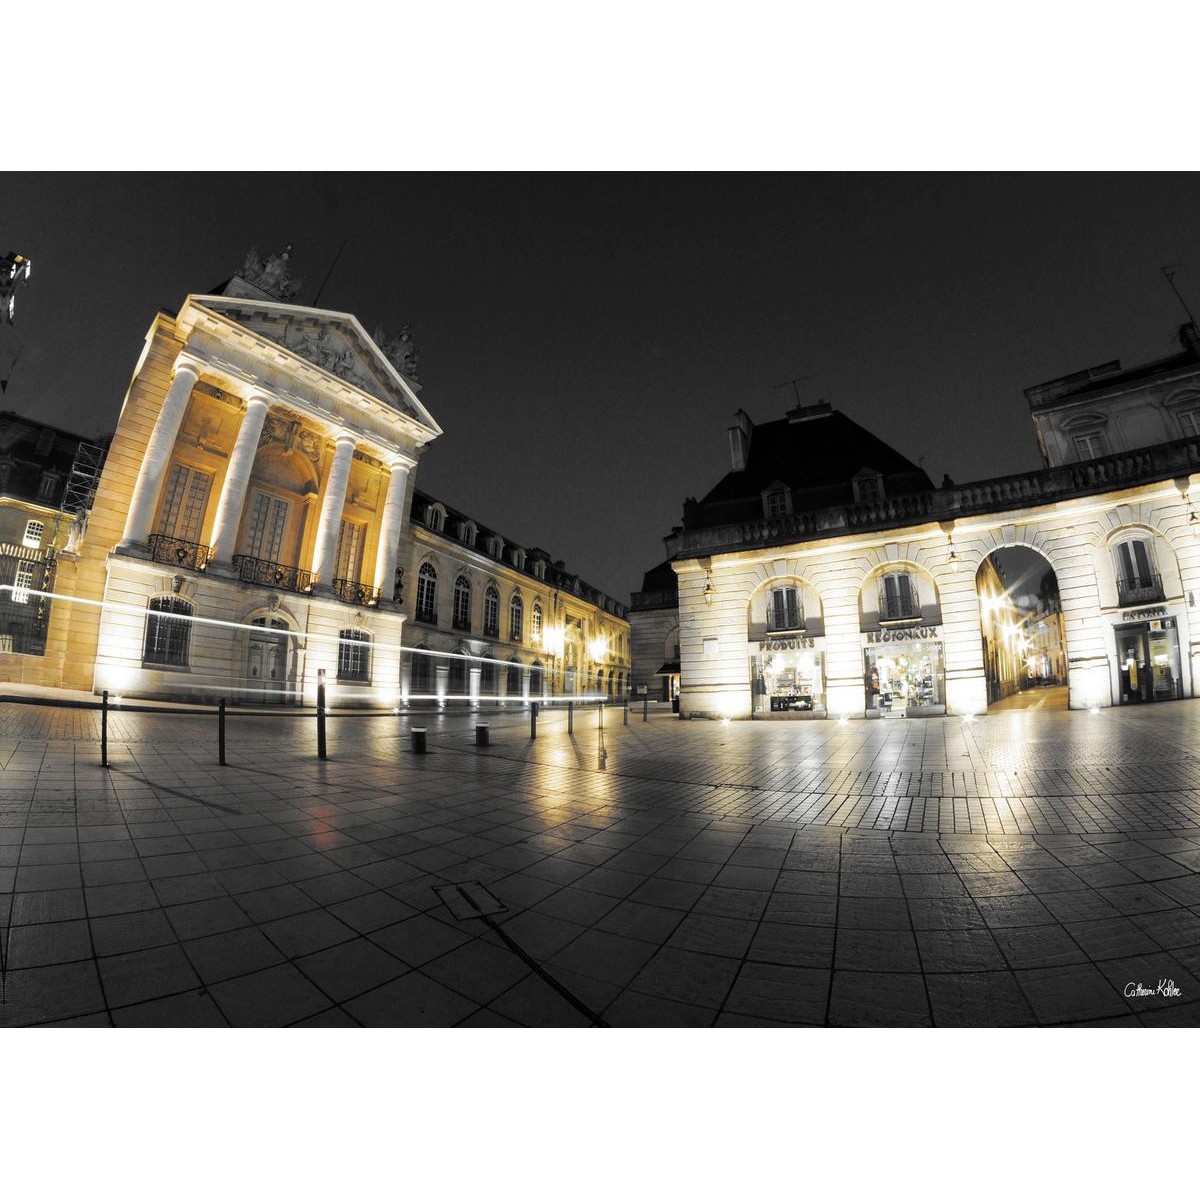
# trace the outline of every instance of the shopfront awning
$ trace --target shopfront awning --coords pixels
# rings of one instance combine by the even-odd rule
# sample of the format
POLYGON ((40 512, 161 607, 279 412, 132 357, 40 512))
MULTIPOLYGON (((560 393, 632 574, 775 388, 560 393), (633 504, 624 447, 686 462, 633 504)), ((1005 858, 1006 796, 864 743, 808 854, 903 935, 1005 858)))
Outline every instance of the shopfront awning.
POLYGON ((676 675, 681 673, 680 661, 672 661, 666 662, 655 672, 656 676, 669 675, 676 675))

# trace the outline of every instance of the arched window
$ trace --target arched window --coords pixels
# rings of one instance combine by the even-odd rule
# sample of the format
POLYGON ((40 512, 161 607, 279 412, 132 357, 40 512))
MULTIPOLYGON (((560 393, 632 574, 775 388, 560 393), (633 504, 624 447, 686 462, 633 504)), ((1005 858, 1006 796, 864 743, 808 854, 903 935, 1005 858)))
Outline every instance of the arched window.
POLYGON ((602 695, 604 692, 604 672, 598 669, 596 677, 596 693, 602 695))
POLYGON ((802 606, 797 588, 793 586, 772 588, 769 599, 767 611, 767 623, 769 631, 782 631, 800 629, 804 626, 802 606))
POLYGON ((882 576, 880 587, 880 616, 882 620, 891 620, 912 619, 920 616, 920 608, 912 576, 906 572, 892 572, 882 576))
POLYGON ((427 508, 426 518, 427 526, 432 530, 439 533, 443 531, 446 514, 444 508, 439 504, 432 504, 427 508))
POLYGON ((496 662, 489 658, 485 658, 481 665, 480 690, 481 694, 490 696, 498 694, 498 667, 496 662))
POLYGON ((436 572, 432 565, 426 563, 420 567, 418 578, 415 619, 423 622, 436 623, 436 572))
POLYGON ((452 627, 457 630, 469 631, 471 627, 470 617, 471 587, 469 580, 463 575, 459 575, 455 580, 453 596, 452 627))
POLYGON ((543 631, 543 618, 542 609, 540 603, 535 602, 532 609, 531 618, 531 637, 535 645, 541 642, 543 631))
POLYGON ((523 602, 519 593, 514 593, 510 602, 510 641, 520 643, 523 638, 523 602))
POLYGON ((342 629, 339 636, 337 677, 339 681, 362 682, 370 682, 370 634, 360 629, 342 629))
POLYGON ((494 585, 489 585, 485 593, 484 608, 484 625, 483 632, 486 637, 499 637, 499 593, 494 585))
POLYGON ((507 669, 506 692, 509 697, 519 697, 522 693, 522 669, 519 661, 513 660, 508 665, 507 669))
POLYGON ((1121 606, 1158 600, 1162 598, 1161 577, 1156 568, 1151 542, 1148 537, 1132 537, 1119 542, 1114 547, 1116 561, 1119 602, 1121 606))
POLYGON ((544 681, 545 677, 543 667, 540 661, 533 664, 530 671, 530 692, 531 696, 536 697, 541 696, 544 691, 544 681))
POLYGON ((427 697, 433 693, 434 667, 434 660, 427 652, 427 648, 421 644, 413 648, 410 665, 410 690, 412 695, 418 697, 427 697))
POLYGON ((143 665, 185 667, 189 665, 191 618, 194 610, 191 604, 176 595, 152 598, 149 602, 143 656, 143 665))
POLYGON ((450 659, 447 690, 449 696, 463 696, 468 693, 468 685, 467 660, 465 656, 456 656, 450 659))

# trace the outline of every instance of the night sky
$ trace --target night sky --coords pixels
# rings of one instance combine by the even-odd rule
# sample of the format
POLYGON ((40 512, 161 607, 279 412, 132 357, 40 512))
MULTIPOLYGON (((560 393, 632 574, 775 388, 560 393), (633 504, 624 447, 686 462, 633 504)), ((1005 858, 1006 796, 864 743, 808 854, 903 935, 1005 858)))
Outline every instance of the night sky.
POLYGON ((251 245, 266 255, 290 243, 309 305, 344 239, 348 239, 319 304, 392 332, 409 322, 421 360, 421 398, 444 430, 418 468, 418 485, 521 545, 543 547, 595 585, 623 600, 664 553, 661 539, 679 519, 684 497, 704 494, 728 468, 725 431, 736 407, 765 422, 796 403, 788 380, 799 375, 802 401, 825 399, 920 463, 935 482, 948 472, 957 483, 1040 466, 1023 387, 1114 358, 1130 363, 1171 354, 1184 312, 1158 272, 1161 264, 1184 263, 1176 284, 1200 313, 1200 183, 1195 175, 642 175, 220 174, 199 175, 9 175, 0 196, 0 248, 32 257, 33 281, 18 296, 16 325, 0 329, 0 375, 11 378, 2 406, 84 434, 111 430, 152 317, 234 274, 251 245))

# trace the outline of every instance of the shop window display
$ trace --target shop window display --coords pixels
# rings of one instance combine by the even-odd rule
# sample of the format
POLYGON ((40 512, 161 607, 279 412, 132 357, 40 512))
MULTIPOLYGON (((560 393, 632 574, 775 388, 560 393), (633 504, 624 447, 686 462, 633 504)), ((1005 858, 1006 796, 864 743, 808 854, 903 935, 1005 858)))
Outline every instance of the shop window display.
POLYGON ((813 649, 783 649, 773 648, 751 658, 755 715, 777 712, 809 712, 820 714, 825 710, 823 675, 823 654, 813 649))
POLYGON ((902 716, 908 714, 931 714, 944 712, 944 665, 941 642, 933 639, 914 640, 866 648, 864 681, 867 711, 884 716, 902 716))

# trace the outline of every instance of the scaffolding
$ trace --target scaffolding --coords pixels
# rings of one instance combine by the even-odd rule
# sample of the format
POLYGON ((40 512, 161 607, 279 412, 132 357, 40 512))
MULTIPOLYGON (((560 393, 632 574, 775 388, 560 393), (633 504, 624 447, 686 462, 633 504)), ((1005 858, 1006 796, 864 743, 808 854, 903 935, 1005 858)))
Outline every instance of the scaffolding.
POLYGON ((106 448, 92 443, 79 442, 62 500, 61 511, 75 518, 82 517, 90 508, 96 490, 106 454, 106 448))

